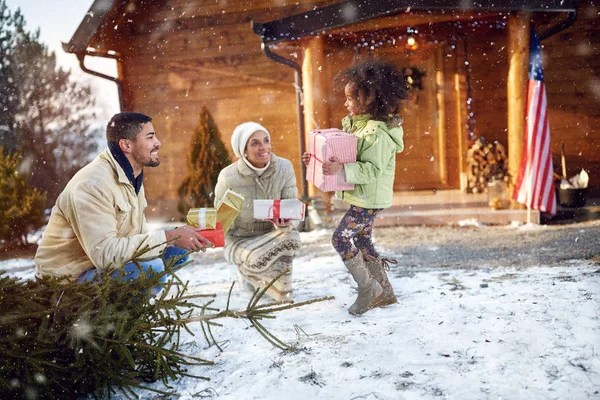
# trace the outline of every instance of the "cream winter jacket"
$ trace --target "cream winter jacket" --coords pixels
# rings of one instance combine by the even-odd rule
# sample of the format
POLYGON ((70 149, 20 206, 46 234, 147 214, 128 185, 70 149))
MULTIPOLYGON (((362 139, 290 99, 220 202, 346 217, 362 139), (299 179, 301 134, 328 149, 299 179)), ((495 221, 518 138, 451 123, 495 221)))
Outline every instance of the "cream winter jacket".
POLYGON ((139 247, 160 245, 155 249, 143 255, 144 259, 158 256, 165 246, 166 237, 164 231, 149 232, 144 213, 147 204, 143 186, 137 194, 122 168, 113 157, 110 151, 107 149, 73 177, 57 200, 35 256, 36 276, 69 276, 75 280, 85 271, 95 267, 101 269, 129 260, 139 247))
POLYGON ((273 224, 267 221, 258 220, 253 217, 253 199, 296 199, 298 195, 294 170, 290 161, 276 156, 272 152, 270 164, 266 170, 260 176, 241 159, 223 169, 219 175, 215 191, 215 207, 229 188, 245 196, 242 209, 227 234, 226 241, 231 241, 232 237, 245 237, 258 236, 274 229, 273 224))

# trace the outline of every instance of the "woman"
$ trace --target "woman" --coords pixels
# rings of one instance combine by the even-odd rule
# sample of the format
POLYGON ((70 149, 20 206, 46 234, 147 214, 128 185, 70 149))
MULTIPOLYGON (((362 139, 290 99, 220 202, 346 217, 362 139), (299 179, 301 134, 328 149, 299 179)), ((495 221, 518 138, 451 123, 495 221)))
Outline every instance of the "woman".
POLYGON ((255 219, 253 215, 253 200, 258 199, 296 199, 298 195, 294 170, 290 161, 276 156, 271 151, 270 133, 260 124, 253 122, 246 122, 235 128, 231 140, 232 149, 238 160, 220 172, 215 190, 215 207, 229 188, 245 197, 241 211, 226 235, 224 253, 226 260, 238 266, 238 279, 247 287, 262 288, 283 272, 288 271, 272 285, 266 293, 276 301, 291 299, 292 291, 291 275, 293 258, 300 246, 300 235, 287 220, 278 219, 270 220, 255 219))

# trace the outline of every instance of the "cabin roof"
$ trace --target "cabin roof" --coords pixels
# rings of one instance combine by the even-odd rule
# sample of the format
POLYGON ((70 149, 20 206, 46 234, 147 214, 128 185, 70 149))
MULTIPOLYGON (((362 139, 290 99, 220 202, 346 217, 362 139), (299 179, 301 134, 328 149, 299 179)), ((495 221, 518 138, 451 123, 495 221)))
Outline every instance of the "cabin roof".
POLYGON ((115 6, 124 6, 126 2, 117 0, 95 0, 81 22, 71 39, 68 43, 63 43, 63 50, 68 53, 86 52, 90 42, 103 23, 106 16, 115 6))
MULTIPOLYGON (((575 12, 580 0, 476 0, 472 1, 456 0, 346 0, 338 3, 297 14, 265 23, 253 22, 253 29, 256 34, 261 35, 264 44, 270 44, 310 35, 314 35, 321 32, 354 24, 362 21, 409 11, 495 11, 499 12, 522 11, 550 13, 558 13, 575 12)), ((111 11, 118 12, 126 7, 129 1, 125 0, 95 0, 69 42, 63 44, 64 51, 70 53, 77 53, 86 52, 91 41, 105 22, 106 17, 111 11)))
POLYGON ((333 29, 339 28, 375 18, 413 11, 483 11, 506 12, 522 11, 550 13, 576 12, 578 0, 554 0, 544 1, 506 0, 479 0, 475 1, 453 0, 402 0, 398 1, 378 0, 348 0, 338 3, 265 23, 253 22, 253 29, 256 34, 260 35, 264 44, 271 44, 305 36, 309 36, 333 29))

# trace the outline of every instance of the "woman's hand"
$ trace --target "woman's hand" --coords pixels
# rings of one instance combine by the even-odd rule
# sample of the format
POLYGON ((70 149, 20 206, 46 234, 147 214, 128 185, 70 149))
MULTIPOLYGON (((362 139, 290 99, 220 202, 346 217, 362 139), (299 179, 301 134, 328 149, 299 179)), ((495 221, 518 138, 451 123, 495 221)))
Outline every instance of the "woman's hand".
POLYGON ((291 220, 289 219, 271 219, 269 220, 275 227, 276 228, 285 227, 289 225, 291 220))
POLYGON ((324 162, 322 166, 323 175, 335 175, 339 173, 343 170, 343 163, 339 162, 339 160, 335 157, 331 157, 328 162, 324 162))
POLYGON ((302 155, 302 161, 307 167, 310 161, 311 157, 310 153, 306 152, 305 151, 302 155))

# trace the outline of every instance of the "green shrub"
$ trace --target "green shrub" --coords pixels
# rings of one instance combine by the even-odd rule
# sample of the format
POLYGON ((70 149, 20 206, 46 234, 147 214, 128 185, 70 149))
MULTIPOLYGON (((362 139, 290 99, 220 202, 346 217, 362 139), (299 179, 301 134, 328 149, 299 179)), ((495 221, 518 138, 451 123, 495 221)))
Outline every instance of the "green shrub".
POLYGON ((190 154, 188 160, 189 175, 184 180, 178 190, 179 198, 178 211, 185 217, 190 208, 209 207, 213 205, 214 188, 221 170, 231 163, 228 153, 221 139, 220 133, 208 109, 203 105, 199 115, 199 124, 190 144, 190 154))
POLYGON ((19 153, 5 153, 4 149, 0 146, 0 240, 5 241, 7 247, 27 245, 27 235, 44 225, 44 207, 46 199, 46 194, 29 186, 27 178, 19 173, 18 168, 21 157, 19 153))

